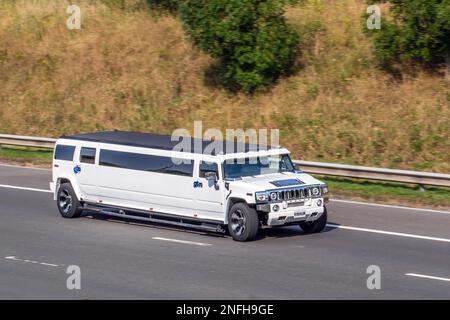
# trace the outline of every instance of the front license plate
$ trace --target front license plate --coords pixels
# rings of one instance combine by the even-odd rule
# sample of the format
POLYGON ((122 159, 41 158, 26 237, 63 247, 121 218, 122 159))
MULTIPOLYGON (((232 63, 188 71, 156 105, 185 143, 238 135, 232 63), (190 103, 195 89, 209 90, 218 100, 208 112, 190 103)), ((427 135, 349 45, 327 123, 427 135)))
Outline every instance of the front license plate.
POLYGON ((296 211, 298 212, 294 212, 294 217, 299 218, 299 217, 303 217, 305 216, 305 212, 303 211, 296 211))

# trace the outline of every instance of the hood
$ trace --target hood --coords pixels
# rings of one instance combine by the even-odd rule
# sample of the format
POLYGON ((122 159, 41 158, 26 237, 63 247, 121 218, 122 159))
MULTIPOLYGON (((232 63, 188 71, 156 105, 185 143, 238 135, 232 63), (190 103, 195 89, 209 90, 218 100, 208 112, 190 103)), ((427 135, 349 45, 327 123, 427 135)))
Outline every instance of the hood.
POLYGON ((244 184, 250 189, 254 191, 262 191, 276 189, 281 188, 298 187, 311 185, 324 184, 323 182, 315 178, 308 174, 301 172, 294 173, 290 172, 286 172, 284 173, 277 173, 258 176, 252 176, 244 177, 240 180, 233 182, 233 184, 244 184), (295 181, 299 179, 299 182, 295 181))

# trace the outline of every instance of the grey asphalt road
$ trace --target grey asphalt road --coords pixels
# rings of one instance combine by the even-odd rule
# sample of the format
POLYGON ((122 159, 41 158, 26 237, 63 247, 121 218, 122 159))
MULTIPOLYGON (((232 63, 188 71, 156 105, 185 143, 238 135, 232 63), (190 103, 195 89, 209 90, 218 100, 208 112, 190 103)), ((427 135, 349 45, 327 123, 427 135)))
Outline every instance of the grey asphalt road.
POLYGON ((329 227, 321 234, 306 235, 297 227, 264 230, 259 240, 248 243, 237 243, 226 237, 121 220, 108 220, 97 217, 84 217, 76 219, 64 219, 60 216, 50 193, 46 192, 51 175, 50 171, 0 165, 0 299, 450 299, 450 213, 336 201, 329 203, 329 227), (68 290, 65 284, 69 276, 66 271, 70 265, 79 266, 81 271, 81 290, 68 290), (379 266, 381 273, 381 289, 368 290, 367 285, 367 268, 372 265, 379 266))

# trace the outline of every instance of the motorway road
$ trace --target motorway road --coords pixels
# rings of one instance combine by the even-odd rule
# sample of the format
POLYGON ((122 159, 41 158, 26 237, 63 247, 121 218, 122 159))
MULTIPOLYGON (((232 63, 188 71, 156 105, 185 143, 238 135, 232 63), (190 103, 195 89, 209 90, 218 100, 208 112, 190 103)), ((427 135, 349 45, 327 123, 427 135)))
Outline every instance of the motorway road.
POLYGON ((329 226, 324 233, 309 235, 303 234, 299 227, 291 227, 266 230, 257 241, 246 243, 233 242, 232 238, 146 224, 89 217, 62 219, 47 187, 52 173, 47 170, 0 165, 0 299, 450 299, 450 212, 435 211, 339 201, 329 203, 329 226), (78 265, 81 271, 81 290, 67 290, 66 285, 68 265, 78 265), (381 289, 368 290, 366 283, 369 276, 366 271, 370 264, 379 266, 381 273, 381 289))

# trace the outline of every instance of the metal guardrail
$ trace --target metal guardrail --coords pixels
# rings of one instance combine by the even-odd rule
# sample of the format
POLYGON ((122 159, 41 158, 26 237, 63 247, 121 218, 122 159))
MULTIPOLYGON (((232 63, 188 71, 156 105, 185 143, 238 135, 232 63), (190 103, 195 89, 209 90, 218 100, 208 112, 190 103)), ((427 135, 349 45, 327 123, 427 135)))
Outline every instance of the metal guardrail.
POLYGON ((56 139, 52 138, 37 137, 31 136, 24 136, 4 134, 0 134, 0 145, 4 145, 25 146, 30 147, 49 148, 53 148, 56 141, 56 139))
MULTIPOLYGON (((408 183, 423 185, 428 185, 450 187, 450 174, 435 173, 415 171, 380 168, 340 164, 317 162, 294 160, 294 164, 298 165, 303 170, 308 173, 315 174, 364 179, 408 183)), ((4 134, 0 134, 0 145, 8 145, 32 147, 47 148, 53 148, 57 139, 50 138, 27 136, 21 136, 4 134)))
POLYGON ((387 181, 427 185, 450 187, 450 174, 435 173, 427 172, 381 168, 329 163, 294 160, 294 164, 299 165, 305 172, 315 174, 326 175, 373 180, 387 181))

